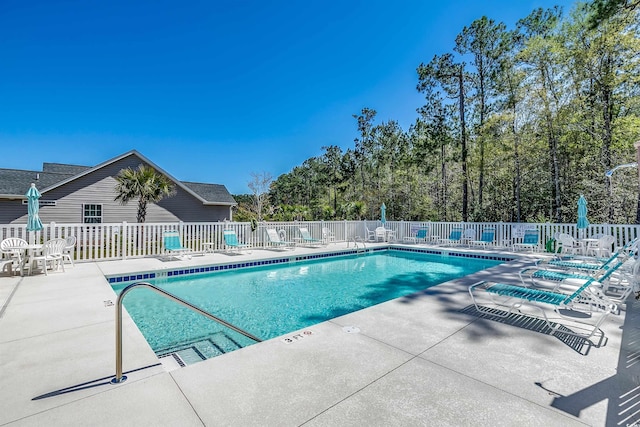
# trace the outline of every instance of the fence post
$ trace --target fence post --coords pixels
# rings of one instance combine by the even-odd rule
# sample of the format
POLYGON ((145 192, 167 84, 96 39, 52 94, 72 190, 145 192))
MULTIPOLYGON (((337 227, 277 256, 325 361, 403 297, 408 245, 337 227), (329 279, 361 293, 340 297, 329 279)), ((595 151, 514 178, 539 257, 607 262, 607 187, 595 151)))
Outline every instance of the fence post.
POLYGON ((345 218, 344 223, 343 232, 344 236, 344 240, 348 242, 347 231, 347 221, 345 218))
POLYGON ((127 226, 127 222, 123 220, 122 225, 122 231, 120 235, 121 241, 121 250, 122 260, 126 260, 127 256, 126 249, 126 242, 128 239, 127 237, 128 233, 127 226))

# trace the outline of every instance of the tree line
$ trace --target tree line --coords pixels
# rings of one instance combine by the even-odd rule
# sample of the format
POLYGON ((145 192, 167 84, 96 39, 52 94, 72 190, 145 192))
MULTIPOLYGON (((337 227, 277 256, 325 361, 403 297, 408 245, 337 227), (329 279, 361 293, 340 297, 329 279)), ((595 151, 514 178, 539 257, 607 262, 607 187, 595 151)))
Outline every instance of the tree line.
POLYGON ((589 202, 589 221, 605 223, 640 223, 639 173, 636 167, 613 168, 636 161, 634 142, 640 140, 640 74, 639 1, 597 0, 590 3, 576 3, 567 15, 558 7, 534 10, 511 27, 483 16, 460 31, 451 52, 443 52, 418 66, 416 88, 425 98, 410 129, 403 129, 395 120, 377 122, 375 109, 366 108, 354 115, 357 137, 346 151, 335 145, 322 147, 323 155, 310 158, 274 180, 267 174, 253 174, 252 195, 235 196, 240 203, 234 219, 318 220, 378 218, 381 204, 386 203, 388 220, 547 222, 575 222, 578 198, 582 193, 589 202), (614 173, 608 178, 606 172, 614 169, 614 173))

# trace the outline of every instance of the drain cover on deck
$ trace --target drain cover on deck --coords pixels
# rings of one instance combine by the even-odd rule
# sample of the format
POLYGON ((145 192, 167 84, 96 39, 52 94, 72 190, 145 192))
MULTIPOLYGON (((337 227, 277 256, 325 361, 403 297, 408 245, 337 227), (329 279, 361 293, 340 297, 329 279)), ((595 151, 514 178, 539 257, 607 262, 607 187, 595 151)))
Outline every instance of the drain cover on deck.
POLYGON ((346 333, 359 333, 360 331, 360 329, 358 327, 354 326, 346 326, 341 329, 346 333))

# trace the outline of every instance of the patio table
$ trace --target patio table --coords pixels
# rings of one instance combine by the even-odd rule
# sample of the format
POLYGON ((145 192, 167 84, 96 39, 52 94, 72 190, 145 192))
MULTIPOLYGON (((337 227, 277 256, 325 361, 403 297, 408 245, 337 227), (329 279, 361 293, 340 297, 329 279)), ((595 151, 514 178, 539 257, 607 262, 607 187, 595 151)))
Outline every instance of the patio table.
POLYGON ((600 240, 599 239, 593 238, 585 238, 581 239, 577 239, 577 240, 580 245, 580 250, 583 255, 589 255, 588 253, 589 249, 592 249, 597 250, 597 254, 599 257, 599 249, 596 247, 592 247, 591 244, 593 243, 598 244, 596 243, 600 240))
POLYGON ((395 242, 397 239, 396 231, 395 230, 385 229, 385 241, 388 242, 395 242))
POLYGON ((203 254, 210 253, 215 253, 214 246, 215 248, 215 243, 213 242, 204 242, 203 244, 202 242, 203 254))
POLYGON ((24 246, 13 246, 7 247, 8 250, 13 251, 19 251, 22 253, 21 260, 22 260, 19 267, 21 276, 25 275, 24 274, 24 266, 27 265, 27 261, 30 261, 30 258, 42 250, 43 244, 31 244, 24 246))

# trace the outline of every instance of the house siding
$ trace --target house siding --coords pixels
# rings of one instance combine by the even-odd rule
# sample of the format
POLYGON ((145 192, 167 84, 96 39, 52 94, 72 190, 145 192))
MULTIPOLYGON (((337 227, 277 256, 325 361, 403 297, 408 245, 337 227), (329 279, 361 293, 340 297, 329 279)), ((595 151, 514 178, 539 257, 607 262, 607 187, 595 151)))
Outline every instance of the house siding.
MULTIPOLYGON (((102 204, 102 223, 123 222, 137 222, 137 200, 132 200, 126 206, 114 201, 116 194, 114 190, 117 182, 114 177, 123 169, 128 167, 137 168, 143 161, 133 154, 44 193, 41 200, 56 200, 56 206, 40 206, 40 218, 44 223, 81 223, 83 219, 83 204, 102 204)), ((177 186, 177 193, 172 197, 161 200, 158 204, 148 203, 146 222, 198 221, 219 221, 230 219, 230 209, 226 206, 209 206, 177 186)), ((27 223, 27 207, 19 200, 1 200, 0 205, 0 223, 27 223)))

